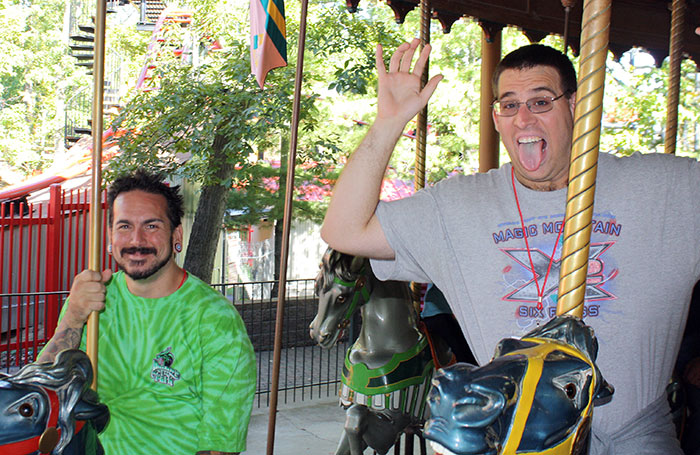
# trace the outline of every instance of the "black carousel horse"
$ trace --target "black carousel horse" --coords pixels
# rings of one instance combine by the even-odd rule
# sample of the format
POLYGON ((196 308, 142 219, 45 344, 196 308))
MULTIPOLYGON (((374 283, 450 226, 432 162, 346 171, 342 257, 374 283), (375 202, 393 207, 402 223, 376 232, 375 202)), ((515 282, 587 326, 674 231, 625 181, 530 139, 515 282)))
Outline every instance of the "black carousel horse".
MULTIPOLYGON (((347 350, 342 374, 341 403, 346 409, 346 420, 342 436, 335 455, 361 455, 368 446, 383 455, 396 443, 402 432, 420 432, 426 407, 425 402, 434 370, 434 363, 430 344, 418 326, 418 318, 407 282, 380 281, 374 275, 366 258, 356 257, 337 252, 329 248, 323 257, 321 270, 316 279, 316 293, 319 298, 319 310, 310 327, 311 337, 325 349, 334 345, 356 311, 361 311, 362 326, 356 342, 347 350)), ((449 353, 441 353, 438 361, 446 363, 449 353)))
POLYGON ((474 455, 478 454, 503 455, 521 454, 576 455, 588 453, 592 406, 607 403, 612 397, 613 389, 603 378, 595 363, 598 347, 593 331, 578 318, 559 316, 519 339, 505 339, 500 341, 493 359, 490 363, 481 367, 460 363, 439 371, 436 375, 428 400, 431 416, 426 424, 424 434, 438 454, 474 455))
POLYGON ((0 455, 34 455, 42 454, 63 455, 95 455, 104 453, 96 434, 105 428, 109 420, 109 411, 104 404, 99 403, 97 395, 90 387, 93 376, 91 364, 86 354, 78 350, 69 350, 59 353, 54 363, 35 363, 27 365, 13 375, 0 377, 0 455))

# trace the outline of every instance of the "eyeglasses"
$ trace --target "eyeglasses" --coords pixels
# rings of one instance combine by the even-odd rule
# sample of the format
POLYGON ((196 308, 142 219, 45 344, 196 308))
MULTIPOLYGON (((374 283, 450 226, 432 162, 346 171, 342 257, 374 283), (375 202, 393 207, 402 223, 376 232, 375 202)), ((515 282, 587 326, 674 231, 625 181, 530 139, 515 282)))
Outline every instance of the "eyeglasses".
POLYGON ((516 115, 521 105, 526 105, 529 111, 535 114, 541 114, 552 110, 554 101, 558 100, 570 92, 565 92, 556 97, 546 96, 541 96, 532 98, 524 102, 512 101, 513 100, 499 101, 497 100, 492 103, 492 106, 496 115, 504 117, 510 117, 516 115))

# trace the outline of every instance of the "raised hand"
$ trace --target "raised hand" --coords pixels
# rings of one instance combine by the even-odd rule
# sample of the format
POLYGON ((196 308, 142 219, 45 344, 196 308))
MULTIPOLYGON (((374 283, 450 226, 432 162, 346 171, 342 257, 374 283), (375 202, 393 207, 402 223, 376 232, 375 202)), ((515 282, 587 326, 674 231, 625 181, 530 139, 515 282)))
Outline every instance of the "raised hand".
POLYGON ((385 67, 381 45, 377 45, 376 56, 376 63, 378 74, 378 108, 377 120, 392 119, 406 123, 414 117, 427 103, 443 76, 437 75, 431 78, 421 91, 420 80, 431 50, 431 46, 426 44, 420 55, 411 71, 411 63, 419 43, 419 39, 415 39, 410 43, 404 43, 399 46, 391 57, 388 72, 385 67))

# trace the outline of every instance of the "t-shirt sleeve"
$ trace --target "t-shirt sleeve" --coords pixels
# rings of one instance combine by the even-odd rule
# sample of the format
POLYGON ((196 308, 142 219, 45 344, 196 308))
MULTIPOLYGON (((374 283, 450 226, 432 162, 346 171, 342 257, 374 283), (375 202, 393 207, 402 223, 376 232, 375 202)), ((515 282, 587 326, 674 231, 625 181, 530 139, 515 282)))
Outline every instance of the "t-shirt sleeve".
POLYGON ((202 354, 201 380, 202 388, 202 419, 197 429, 198 439, 197 451, 213 450, 228 452, 241 452, 245 450, 247 433, 255 390, 256 374, 256 366, 254 352, 244 324, 237 311, 229 303, 223 305, 213 306, 213 310, 205 313, 199 324, 202 354))
POLYGON ((386 238, 395 253, 395 260, 371 260, 372 270, 379 279, 384 280, 388 279, 405 281, 428 282, 432 281, 428 276, 428 271, 433 266, 432 262, 436 260, 435 250, 445 241, 441 224, 441 220, 436 202, 429 189, 424 189, 409 197, 394 201, 388 202, 383 201, 379 203, 376 212, 386 238))

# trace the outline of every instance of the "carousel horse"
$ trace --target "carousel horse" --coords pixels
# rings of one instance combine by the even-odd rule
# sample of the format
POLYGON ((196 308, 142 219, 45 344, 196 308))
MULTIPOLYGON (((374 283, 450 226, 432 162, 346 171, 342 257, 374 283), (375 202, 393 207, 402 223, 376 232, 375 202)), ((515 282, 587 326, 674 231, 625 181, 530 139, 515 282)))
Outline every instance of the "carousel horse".
POLYGON ((84 352, 77 350, 69 350, 59 353, 54 363, 35 363, 27 365, 13 375, 0 377, 0 454, 7 455, 49 454, 56 455, 95 455, 104 453, 96 434, 105 428, 109 420, 109 411, 105 405, 99 403, 97 395, 90 387, 93 375, 90 361, 84 352))
MULTIPOLYGON (((310 336, 322 347, 329 348, 334 345, 357 310, 361 312, 362 326, 356 342, 346 352, 341 381, 340 402, 346 409, 346 420, 343 433, 335 455, 361 455, 368 446, 383 455, 394 445, 402 433, 421 426, 424 420, 425 402, 434 369, 434 362, 430 344, 418 327, 418 318, 407 282, 380 281, 374 275, 366 258, 356 257, 337 252, 329 248, 324 255, 315 288, 319 301, 318 313, 310 325, 310 336)), ((440 362, 444 362, 448 353, 441 353, 440 362)))
POLYGON ((582 455, 588 453, 592 407, 606 403, 612 398, 613 389, 603 378, 595 363, 598 347, 593 331, 578 318, 560 315, 519 339, 504 339, 499 342, 493 360, 482 367, 461 363, 445 368, 436 374, 428 399, 431 416, 426 423, 424 434, 438 455, 515 454, 582 455))

